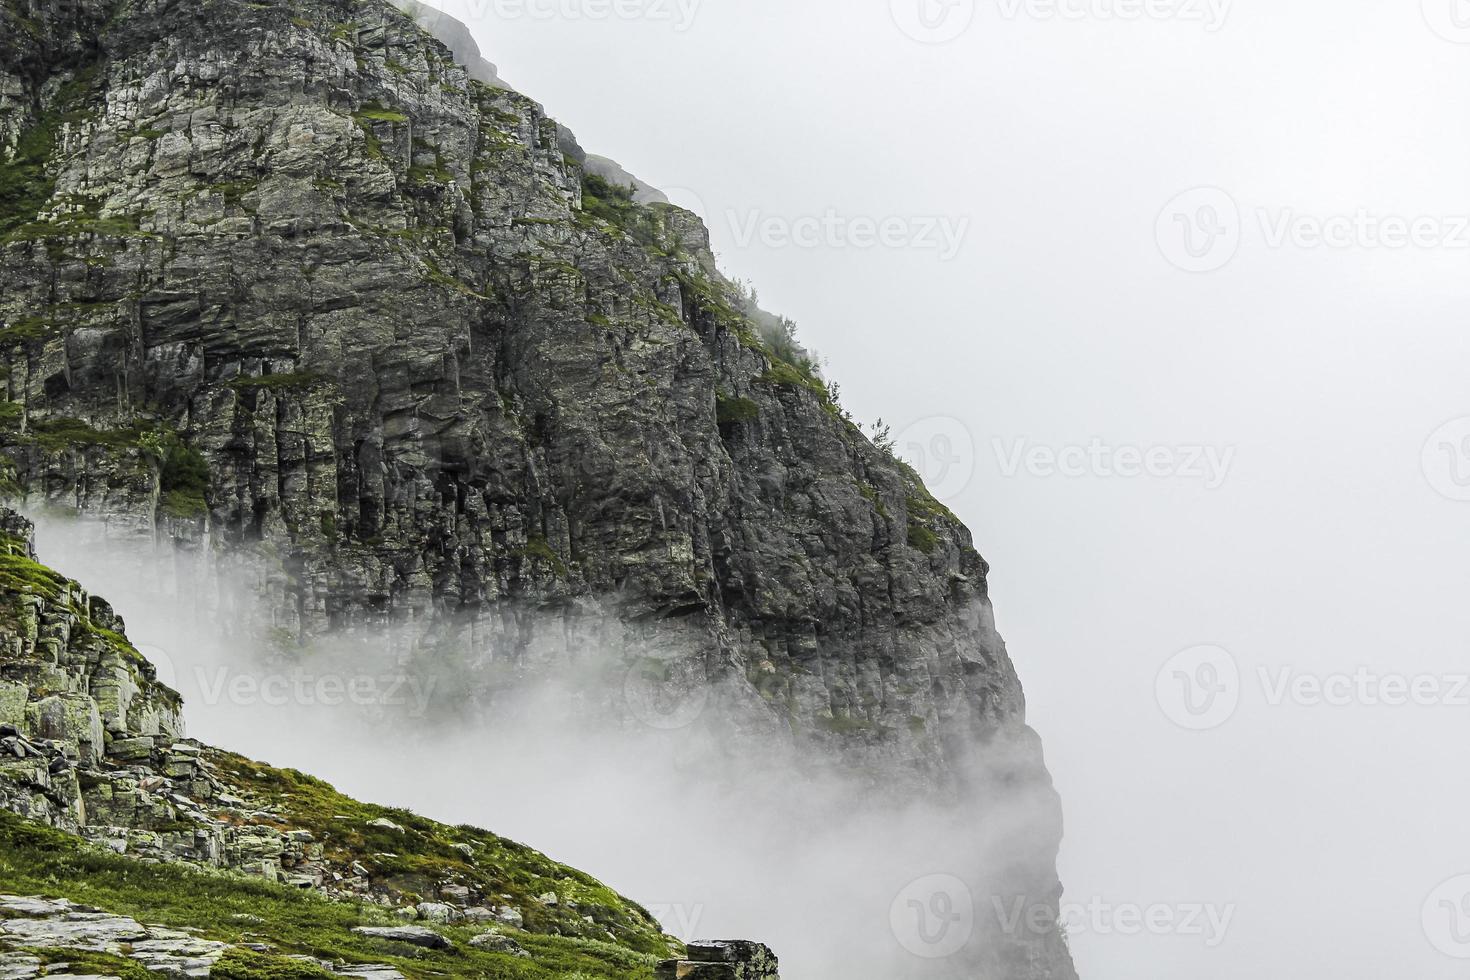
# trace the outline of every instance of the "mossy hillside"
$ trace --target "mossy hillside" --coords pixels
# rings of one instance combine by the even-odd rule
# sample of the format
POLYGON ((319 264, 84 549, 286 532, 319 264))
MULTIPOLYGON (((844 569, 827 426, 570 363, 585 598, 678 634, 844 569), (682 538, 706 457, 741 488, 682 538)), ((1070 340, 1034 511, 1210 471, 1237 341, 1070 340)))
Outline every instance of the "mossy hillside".
POLYGON ((329 860, 361 863, 377 878, 388 879, 403 889, 405 901, 433 897, 426 893, 442 882, 455 881, 521 909, 527 929, 536 932, 611 933, 621 945, 652 955, 666 955, 670 944, 651 915, 588 875, 554 861, 531 848, 474 827, 444 825, 405 810, 361 803, 308 774, 261 765, 232 753, 212 750, 206 755, 235 793, 280 816, 282 829, 307 829, 324 844, 329 860), (555 893, 559 904, 547 907, 537 899, 549 892, 555 893), (402 831, 371 825, 382 818, 402 827, 402 831))
MULTIPOLYGON (((411 978, 495 978, 499 980, 550 980, 575 974, 612 980, 651 979, 656 958, 608 943, 514 932, 516 940, 533 955, 528 959, 477 950, 467 943, 481 929, 445 927, 442 931, 455 948, 432 951, 364 937, 350 931, 356 926, 396 924, 388 912, 375 906, 328 900, 317 894, 238 875, 201 871, 180 865, 141 863, 83 843, 79 840, 0 811, 0 880, 7 891, 66 899, 167 927, 196 929, 205 938, 236 944, 268 944, 272 953, 231 952, 212 975, 230 980, 310 980, 321 975, 315 968, 287 958, 295 953, 343 963, 387 963, 411 978)), ((88 961, 97 974, 133 978, 120 970, 122 963, 88 961)))

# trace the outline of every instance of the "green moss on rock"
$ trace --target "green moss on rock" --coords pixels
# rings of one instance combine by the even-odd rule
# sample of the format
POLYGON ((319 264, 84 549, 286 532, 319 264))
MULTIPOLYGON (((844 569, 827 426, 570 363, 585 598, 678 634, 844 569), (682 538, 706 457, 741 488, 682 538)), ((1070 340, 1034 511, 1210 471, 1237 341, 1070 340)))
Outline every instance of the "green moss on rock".
POLYGON ((716 405, 717 421, 721 426, 751 421, 759 417, 759 405, 752 400, 741 397, 728 397, 722 394, 717 396, 716 405))

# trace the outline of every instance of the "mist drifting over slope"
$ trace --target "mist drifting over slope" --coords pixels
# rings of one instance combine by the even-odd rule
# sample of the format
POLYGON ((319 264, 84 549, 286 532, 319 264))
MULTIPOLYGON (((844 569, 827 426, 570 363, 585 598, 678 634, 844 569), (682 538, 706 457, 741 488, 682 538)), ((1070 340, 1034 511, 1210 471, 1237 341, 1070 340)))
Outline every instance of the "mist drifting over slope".
POLYGON ((408 808, 436 819, 484 826, 589 872, 642 903, 679 939, 753 937, 776 948, 787 980, 938 978, 968 976, 960 951, 990 928, 1046 929, 984 893, 990 882, 963 880, 976 867, 1004 874, 1002 848, 1058 819, 1049 786, 1030 795, 1010 789, 1005 810, 972 801, 924 803, 876 779, 834 769, 777 741, 700 723, 717 695, 694 685, 674 700, 633 672, 606 673, 594 649, 579 662, 486 702, 466 703, 466 693, 494 669, 418 658, 403 638, 383 635, 319 643, 308 654, 252 633, 263 611, 243 577, 220 567, 203 567, 166 544, 155 549, 112 536, 98 523, 34 512, 40 557, 112 603, 126 621, 129 637, 184 697, 189 735, 273 764, 306 771, 357 797, 408 808), (606 698, 622 699, 624 712, 607 712, 606 698))

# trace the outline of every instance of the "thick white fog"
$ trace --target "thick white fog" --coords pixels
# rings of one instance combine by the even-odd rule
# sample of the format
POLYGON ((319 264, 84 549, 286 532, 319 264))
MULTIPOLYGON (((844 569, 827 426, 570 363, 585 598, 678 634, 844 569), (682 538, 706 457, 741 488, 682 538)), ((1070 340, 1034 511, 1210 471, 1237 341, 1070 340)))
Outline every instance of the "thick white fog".
POLYGON ((299 768, 372 802, 402 806, 446 822, 474 824, 527 843, 600 878, 648 908, 670 933, 684 939, 754 937, 778 949, 787 980, 960 980, 954 953, 989 925, 1024 933, 1026 908, 987 900, 974 873, 993 866, 1014 841, 1008 834, 1050 819, 1048 811, 1016 792, 980 819, 973 807, 919 802, 792 757, 788 747, 719 735, 715 700, 702 683, 671 699, 669 686, 643 682, 641 669, 615 668, 611 684, 599 667, 617 659, 594 645, 578 648, 579 661, 518 684, 515 692, 471 711, 463 698, 479 676, 447 663, 413 658, 403 633, 314 642, 309 656, 281 655, 243 624, 271 618, 237 571, 182 560, 166 541, 155 548, 110 534, 103 525, 33 509, 41 559, 80 578, 126 618, 128 636, 184 698, 188 735, 275 765, 299 768), (927 907, 941 894, 963 921, 925 939, 907 901, 927 907), (601 703, 610 701, 625 721, 610 721, 601 703))
MULTIPOLYGON (((1077 966, 1084 980, 1463 977, 1470 951, 1469 767, 1470 656, 1470 330, 1470 12, 1460 0, 985 0, 471 0, 442 0, 511 83, 544 103, 582 141, 706 216, 725 270, 756 282, 763 306, 794 318, 859 419, 885 419, 993 564, 992 597, 1067 811, 1061 866, 1077 966)), ((787 844, 702 797, 690 809, 645 789, 658 752, 614 766, 589 749, 586 768, 548 777, 536 751, 504 756, 477 731, 443 736, 443 769, 326 726, 299 731, 193 710, 194 734, 326 776, 354 792, 516 836, 694 922, 686 932, 760 937, 804 964, 888 923, 843 921, 850 888, 890 889, 895 859, 923 833, 903 833, 898 855, 815 834, 787 844), (440 777, 466 756, 487 759, 482 783, 440 777), (693 854, 692 825, 726 835, 728 850, 693 854), (660 893, 677 880, 723 881, 711 892, 660 893), (663 848, 634 848, 616 835, 640 826, 663 848)), ((147 611, 48 524, 42 553, 116 601, 148 644, 147 611)))

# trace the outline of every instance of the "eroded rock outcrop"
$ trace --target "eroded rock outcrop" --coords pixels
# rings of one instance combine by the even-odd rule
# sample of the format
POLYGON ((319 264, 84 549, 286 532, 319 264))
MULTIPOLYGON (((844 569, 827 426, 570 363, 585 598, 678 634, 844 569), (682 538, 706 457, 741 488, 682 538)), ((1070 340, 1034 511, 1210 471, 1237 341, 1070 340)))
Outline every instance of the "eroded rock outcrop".
POLYGON ((762 944, 745 941, 702 941, 689 943, 685 959, 663 961, 656 972, 657 980, 779 980, 779 964, 776 955, 762 944))

